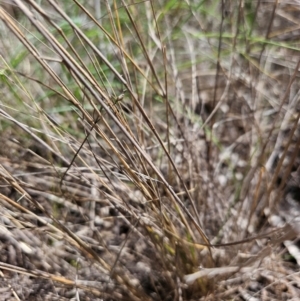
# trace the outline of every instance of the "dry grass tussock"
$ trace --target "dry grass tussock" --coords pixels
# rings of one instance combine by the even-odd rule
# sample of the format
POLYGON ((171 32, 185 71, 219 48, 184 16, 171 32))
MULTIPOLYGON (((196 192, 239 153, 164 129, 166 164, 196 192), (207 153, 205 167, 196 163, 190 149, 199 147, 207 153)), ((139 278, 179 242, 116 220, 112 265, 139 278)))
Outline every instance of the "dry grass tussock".
POLYGON ((300 190, 299 67, 299 3, 295 1, 141 1, 136 3, 127 1, 52 1, 0 1, 0 26, 0 95, 0 300, 257 300, 300 300, 299 274, 300 190))

